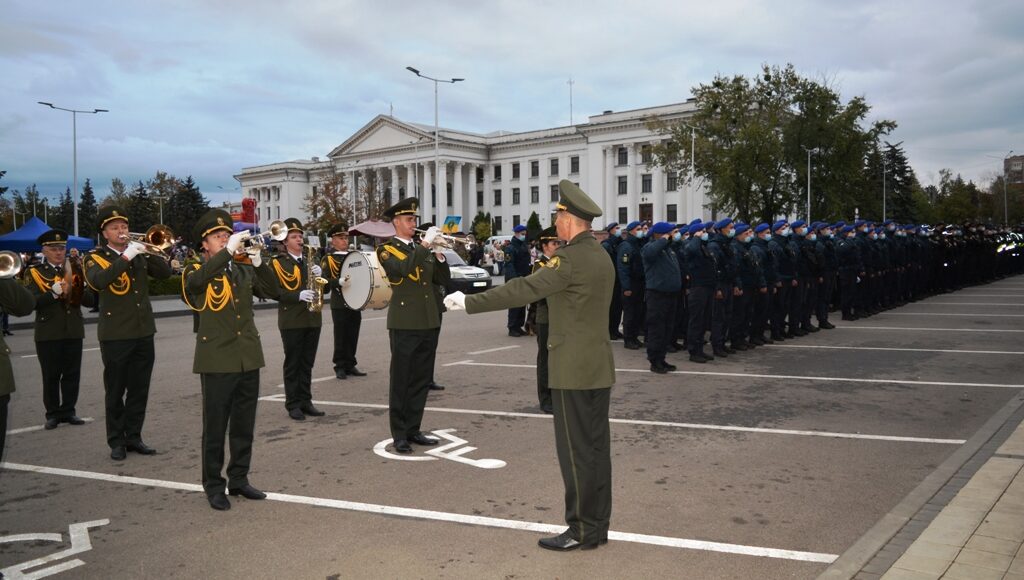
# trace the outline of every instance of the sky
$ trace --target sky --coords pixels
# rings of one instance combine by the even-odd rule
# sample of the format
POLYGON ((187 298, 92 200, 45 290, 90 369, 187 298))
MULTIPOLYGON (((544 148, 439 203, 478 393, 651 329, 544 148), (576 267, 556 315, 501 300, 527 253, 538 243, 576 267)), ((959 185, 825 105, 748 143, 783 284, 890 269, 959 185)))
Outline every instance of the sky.
POLYGON ((89 177, 101 198, 115 176, 130 184, 164 171, 181 178, 191 174, 212 204, 242 198, 233 176, 244 167, 325 155, 380 113, 423 124, 433 124, 433 85, 404 69, 410 65, 433 77, 465 77, 465 82, 440 87, 440 126, 482 133, 541 129, 570 124, 568 79, 573 78, 573 119, 578 123, 605 110, 625 110, 681 102, 716 75, 755 75, 763 64, 793 64, 800 74, 830 83, 847 99, 863 95, 873 107, 870 119, 894 119, 900 126, 887 140, 902 143, 921 182, 935 184, 943 167, 984 185, 1001 172, 1002 159, 1011 149, 1024 154, 1024 10, 1014 1, 863 1, 797 0, 788 2, 648 0, 644 2, 499 0, 364 1, 158 0, 143 2, 6 0, 0 26, 0 168, 8 172, 0 183, 18 191, 35 182, 43 195, 56 196, 72 183, 72 114, 39 105, 38 100, 80 110, 109 109, 107 113, 77 115, 78 181, 89 177))

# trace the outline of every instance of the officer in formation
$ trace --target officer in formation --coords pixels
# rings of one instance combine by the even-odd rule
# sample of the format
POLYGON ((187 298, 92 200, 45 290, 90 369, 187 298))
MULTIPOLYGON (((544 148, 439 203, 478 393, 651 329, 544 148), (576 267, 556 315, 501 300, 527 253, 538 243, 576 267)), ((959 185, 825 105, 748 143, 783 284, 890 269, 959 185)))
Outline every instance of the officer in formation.
POLYGON ((328 234, 333 250, 326 254, 321 262, 321 268, 329 282, 324 290, 331 293, 330 307, 332 316, 334 340, 333 362, 336 379, 346 379, 350 376, 363 377, 366 373, 358 369, 356 355, 361 324, 361 311, 348 308, 341 292, 346 282, 340 278, 341 266, 349 252, 349 240, 348 225, 339 223, 331 227, 328 234))
POLYGON ((156 329, 148 288, 149 278, 164 279, 171 276, 172 271, 168 259, 148 252, 146 246, 130 239, 127 214, 118 206, 106 205, 99 210, 97 227, 107 244, 95 250, 85 260, 85 281, 99 296, 99 317, 97 330, 104 370, 107 443, 111 449, 111 460, 125 460, 127 450, 149 456, 157 451, 143 442, 141 435, 146 413, 151 376, 155 360, 154 337, 156 329))
POLYGON ((428 446, 436 445, 439 441, 422 433, 421 424, 433 369, 441 322, 441 314, 436 294, 436 286, 449 286, 451 278, 450 269, 442 253, 430 252, 431 245, 441 231, 435 226, 428 228, 418 243, 414 242, 418 210, 417 198, 404 198, 384 211, 383 215, 395 228, 395 236, 376 249, 377 255, 392 288, 392 296, 387 315, 391 352, 389 407, 389 417, 394 451, 403 454, 412 453, 411 443, 428 446))
MULTIPOLYGON (((32 293, 22 285, 12 275, 0 278, 0 308, 9 314, 16 316, 25 316, 31 313, 35 304, 32 293)), ((7 429, 8 408, 11 396, 15 389, 15 384, 13 370, 10 359, 10 350, 0 335, 0 460, 2 460, 7 429)))
POLYGON ((716 258, 708 247, 710 236, 707 230, 714 224, 710 222, 690 225, 688 229, 690 239, 685 245, 684 256, 689 278, 689 291, 687 298, 688 321, 686 339, 686 345, 692 362, 703 363, 713 360, 713 356, 706 353, 704 349, 706 331, 710 328, 716 290, 717 273, 716 258))
POLYGON ((323 271, 319 265, 308 262, 313 258, 306 255, 303 229, 300 220, 288 217, 285 221, 288 233, 284 243, 284 251, 273 258, 271 262, 278 284, 274 297, 279 302, 278 313, 278 324, 285 356, 283 366, 285 393, 285 406, 290 418, 297 421, 305 420, 307 416, 322 416, 326 414, 313 405, 311 389, 312 371, 319 342, 322 323, 322 312, 308 308, 316 299, 316 291, 309 287, 310 276, 319 277, 323 271))
POLYGON ((602 214, 600 207, 572 182, 562 179, 555 221, 558 237, 567 241, 537 274, 516 279, 483 293, 468 296, 456 291, 444 300, 449 309, 464 309, 471 314, 508 308, 546 298, 549 309, 549 384, 552 390, 556 447, 565 489, 565 517, 568 527, 562 534, 539 540, 540 547, 560 551, 595 548, 607 542, 612 502, 609 409, 611 387, 615 380, 614 362, 606 326, 608 310, 614 286, 615 270, 590 230, 592 220, 602 214))
POLYGON ((678 231, 675 225, 665 222, 657 222, 650 228, 651 240, 643 246, 642 253, 645 276, 646 324, 646 349, 651 371, 661 374, 676 370, 675 366, 667 363, 666 356, 671 344, 675 342, 675 327, 678 298, 682 290, 681 276, 678 256, 671 246, 678 231))
POLYGON ((210 506, 216 510, 229 510, 231 505, 225 493, 253 500, 265 499, 266 495, 251 485, 248 480, 260 382, 260 369, 265 366, 261 341, 253 316, 253 296, 272 297, 277 295, 277 279, 269 266, 264 264, 259 249, 246 253, 242 244, 248 232, 233 233, 233 223, 229 214, 221 209, 211 209, 200 218, 193 230, 193 239, 201 241, 202 257, 200 263, 188 265, 182 276, 183 295, 189 305, 200 317, 192 372, 200 375, 202 398, 202 483, 210 506), (223 474, 225 435, 229 433, 230 456, 226 481, 223 474))
POLYGON ((80 305, 91 307, 97 302, 95 292, 85 290, 80 267, 73 269, 69 280, 65 260, 78 260, 78 250, 71 249, 71 258, 66 257, 68 233, 59 229, 53 229, 39 236, 36 242, 42 246, 43 261, 28 270, 29 287, 35 298, 35 327, 34 334, 37 356, 42 375, 45 429, 53 430, 62 422, 81 426, 85 421, 77 416, 76 407, 79 391, 84 333, 84 322, 80 305))
MULTIPOLYGON (((520 223, 513 230, 513 237, 505 251, 505 271, 504 276, 506 281, 512 279, 529 275, 530 271, 530 251, 526 240, 527 236, 526 227, 520 223)), ((526 309, 522 307, 508 309, 508 319, 507 324, 509 336, 518 337, 527 335, 524 329, 526 318, 526 309)))
POLYGON ((734 299, 742 294, 742 285, 739 278, 739 266, 736 254, 731 243, 736 231, 731 218, 726 218, 714 224, 713 231, 707 246, 715 260, 716 272, 716 282, 711 322, 711 342, 714 356, 724 357, 735 351, 726 345, 732 314, 734 299))
POLYGON ((732 243, 739 271, 740 292, 735 296, 730 329, 730 346, 737 351, 743 351, 758 346, 760 341, 752 332, 755 313, 758 301, 763 302, 767 295, 767 286, 760 257, 752 248, 755 232, 748 224, 740 223, 735 226, 735 236, 732 243))
MULTIPOLYGON (((537 385, 539 405, 544 413, 553 414, 552 396, 548 378, 548 353, 547 346, 549 334, 549 316, 546 298, 529 304, 537 329, 536 334, 538 347, 537 362, 537 385)), ((551 226, 540 232, 538 239, 538 249, 540 253, 532 268, 532 274, 536 274, 541 269, 547 267, 561 245, 556 228, 551 226)))
MULTIPOLYGON (((616 277, 612 301, 609 310, 609 335, 611 340, 623 339, 623 335, 619 330, 622 322, 623 312, 622 304, 621 285, 619 284, 618 275, 616 277)), ((607 252, 612 263, 616 264, 618 248, 622 241, 622 232, 623 228, 616 222, 612 222, 605 227, 605 231, 607 235, 606 239, 601 242, 602 248, 607 252)))
POLYGON ((642 221, 629 222, 625 229, 625 236, 618 246, 616 254, 616 265, 617 279, 621 292, 624 345, 626 349, 637 350, 644 346, 639 339, 643 323, 645 279, 641 250, 643 236, 642 221))

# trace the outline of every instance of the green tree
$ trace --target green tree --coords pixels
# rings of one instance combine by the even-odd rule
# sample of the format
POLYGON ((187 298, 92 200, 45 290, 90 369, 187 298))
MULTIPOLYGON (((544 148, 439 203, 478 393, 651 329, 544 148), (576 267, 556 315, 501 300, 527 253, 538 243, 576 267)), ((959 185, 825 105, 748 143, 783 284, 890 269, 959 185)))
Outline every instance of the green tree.
POLYGON ((99 206, 104 207, 108 205, 115 205, 127 211, 127 207, 130 202, 130 196, 126 186, 122 180, 116 177, 111 180, 110 192, 99 206))
POLYGON ((65 192, 59 196, 58 203, 50 208, 48 225, 56 229, 60 229, 73 234, 73 219, 74 205, 71 193, 70 188, 66 188, 65 192))
POLYGON ((88 238, 93 238, 96 233, 97 220, 98 214, 97 201, 90 180, 86 178, 79 201, 79 235, 88 238))
POLYGON ((164 215, 165 222, 174 232, 178 236, 188 243, 198 243, 198 240, 192 240, 192 227, 205 212, 209 210, 209 203, 202 194, 190 175, 183 181, 171 178, 178 186, 165 202, 164 215))
POLYGON ((309 218, 304 225, 309 231, 328 231, 335 223, 344 223, 351 227, 355 225, 352 220, 352 207, 347 185, 344 184, 343 174, 330 174, 319 181, 305 198, 302 209, 306 212, 309 218))
POLYGON ((128 207, 125 209, 128 215, 129 227, 132 232, 142 233, 157 222, 158 217, 157 212, 158 211, 156 203, 151 197, 147 188, 141 179, 131 192, 128 202, 128 207))
POLYGON ((479 242, 483 242, 491 236, 491 216, 489 212, 488 213, 478 212, 474 218, 471 225, 471 231, 479 242))
POLYGON ((526 224, 527 230, 527 238, 530 240, 535 240, 543 229, 540 222, 538 214, 535 212, 531 212, 526 224))
MULTIPOLYGON (((0 233, 6 233, 13 230, 12 217, 12 206, 11 201, 7 198, 6 193, 8 192, 9 188, 5 186, 0 186, 0 233)), ((0 171, 0 179, 2 179, 6 173, 6 171, 0 171)))

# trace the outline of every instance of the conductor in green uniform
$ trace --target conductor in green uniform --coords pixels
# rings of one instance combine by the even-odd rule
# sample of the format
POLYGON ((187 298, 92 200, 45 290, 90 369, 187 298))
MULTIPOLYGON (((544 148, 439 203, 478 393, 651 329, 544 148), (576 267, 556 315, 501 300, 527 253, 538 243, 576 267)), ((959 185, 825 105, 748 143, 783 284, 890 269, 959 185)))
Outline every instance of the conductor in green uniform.
MULTIPOLYGON (((41 246, 44 260, 28 271, 29 287, 35 297, 36 307, 34 338, 42 375, 46 430, 54 429, 62 422, 80 426, 85 422, 75 414, 79 392, 84 334, 84 324, 81 306, 93 307, 96 296, 92 291, 75 292, 81 299, 72 301, 73 287, 69 287, 66 280, 65 264, 68 233, 59 229, 53 229, 38 236, 37 241, 41 246)), ((72 273, 72 285, 82 290, 81 269, 72 273)), ((72 249, 73 258, 77 258, 77 250, 72 249)))
MULTIPOLYGON (((14 273, 5 277, 0 277, 0 307, 6 312, 15 316, 26 316, 32 312, 35 302, 30 291, 20 284, 14 277, 14 273)), ((0 335, 0 460, 2 460, 7 429, 7 422, 8 408, 11 393, 15 392, 14 376, 10 358, 10 349, 0 335)))
POLYGON ((441 325, 440 306, 435 294, 437 285, 447 286, 450 282, 450 270, 442 253, 433 253, 428 249, 440 231, 436 226, 429 227, 418 244, 414 242, 418 207, 417 198, 404 198, 383 212, 383 216, 394 225, 396 235, 375 250, 393 291, 387 315, 391 353, 389 400, 389 417, 394 451, 404 454, 413 452, 410 443, 429 446, 438 444, 438 440, 422 434, 421 424, 433 370, 435 353, 441 325))
POLYGON ((155 454, 156 450, 145 444, 141 437, 155 357, 154 340, 156 328, 148 291, 148 278, 162 279, 171 277, 172 271, 167 258, 147 253, 145 246, 128 238, 129 224, 125 211, 113 204, 99 209, 98 227, 107 245, 94 250, 84 261, 86 283, 99 295, 98 337, 104 369, 104 378, 107 440, 113 461, 125 460, 127 450, 146 455, 155 454))
POLYGON ((201 241, 203 256, 200 263, 188 265, 183 274, 183 296, 188 304, 199 316, 193 371, 200 375, 202 394, 202 483, 211 508, 225 511, 232 506, 225 495, 225 484, 230 495, 255 500, 265 499, 266 495, 248 482, 260 379, 260 369, 265 366, 260 336, 253 317, 253 295, 264 296, 273 295, 277 282, 269 265, 263 263, 259 250, 246 253, 242 247, 247 232, 233 233, 233 223, 229 214, 221 209, 211 209, 199 219, 193 231, 193 239, 201 241), (221 474, 224 461, 225 433, 229 438, 230 460, 227 469, 228 481, 221 474))
POLYGON ((566 551, 578 548, 590 549, 606 543, 611 511, 611 474, 609 414, 610 390, 615 381, 614 361, 607 330, 607 317, 615 281, 613 265, 591 232, 591 220, 602 215, 601 209, 577 185, 562 179, 555 221, 558 238, 569 242, 558 250, 545 267, 527 277, 515 279, 484 293, 469 296, 456 292, 445 298, 448 310, 465 309, 469 314, 506 309, 546 298, 549 311, 549 384, 552 390, 556 448, 565 488, 565 515, 568 529, 558 536, 540 539, 539 546, 553 550, 566 551))

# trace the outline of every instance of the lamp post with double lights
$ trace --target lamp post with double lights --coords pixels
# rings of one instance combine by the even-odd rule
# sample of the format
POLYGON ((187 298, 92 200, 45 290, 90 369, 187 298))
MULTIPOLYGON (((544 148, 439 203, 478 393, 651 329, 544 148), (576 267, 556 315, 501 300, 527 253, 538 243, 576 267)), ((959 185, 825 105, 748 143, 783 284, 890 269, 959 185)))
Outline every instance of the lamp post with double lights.
POLYGON ((810 215, 811 199, 811 155, 819 153, 819 148, 808 148, 804 146, 800 146, 807 152, 807 187, 806 220, 809 224, 811 219, 810 215))
POLYGON ((52 103, 39 101, 38 104, 50 107, 51 109, 64 111, 72 113, 73 123, 73 178, 74 182, 73 199, 73 223, 74 235, 78 236, 79 232, 78 221, 78 208, 79 202, 77 172, 77 113, 90 114, 96 114, 110 111, 106 109, 81 110, 71 109, 56 106, 52 103))
MULTIPOLYGON (((418 69, 408 66, 405 68, 418 77, 432 81, 434 83, 435 117, 435 163, 434 178, 437 179, 440 173, 439 148, 439 128, 438 105, 438 83, 448 83, 452 84, 466 80, 463 78, 439 79, 422 74, 418 69)), ((431 216, 425 216, 425 219, 429 220, 431 216)), ((444 191, 447 192, 447 184, 444 191)), ((427 194, 424 190, 424 198, 427 194)), ((432 206, 431 210, 436 210, 432 206)))

